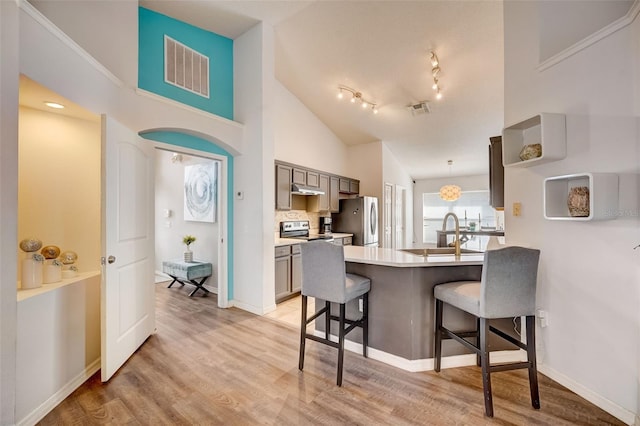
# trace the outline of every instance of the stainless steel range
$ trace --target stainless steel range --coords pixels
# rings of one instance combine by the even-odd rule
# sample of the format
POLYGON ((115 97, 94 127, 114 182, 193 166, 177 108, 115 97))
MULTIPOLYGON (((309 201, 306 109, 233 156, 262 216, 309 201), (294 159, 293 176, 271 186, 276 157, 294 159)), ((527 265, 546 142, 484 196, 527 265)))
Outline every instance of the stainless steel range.
POLYGON ((330 242, 334 240, 332 234, 309 234, 310 225, 308 220, 304 220, 300 221, 286 221, 280 222, 280 238, 293 238, 307 241, 318 240, 322 240, 330 242))

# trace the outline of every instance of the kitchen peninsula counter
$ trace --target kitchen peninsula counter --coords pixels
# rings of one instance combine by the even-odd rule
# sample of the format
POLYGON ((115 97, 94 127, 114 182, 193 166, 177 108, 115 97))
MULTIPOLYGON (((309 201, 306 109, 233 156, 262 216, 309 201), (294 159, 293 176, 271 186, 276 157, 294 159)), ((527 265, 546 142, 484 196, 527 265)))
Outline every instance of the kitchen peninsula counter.
MULTIPOLYGON (((432 369, 435 308, 433 293, 435 285, 453 281, 480 281, 484 254, 462 254, 458 259, 453 255, 430 255, 426 257, 392 249, 355 246, 344 246, 347 272, 367 277, 372 281, 369 296, 369 335, 370 357, 413 371, 432 369)), ((475 318, 461 311, 445 306, 444 318, 447 325, 454 330, 475 329, 475 318)), ((461 345, 445 341, 443 345, 443 355, 448 356, 472 353, 461 345)), ((347 304, 347 318, 356 318, 360 316, 358 299, 347 304)), ((357 345, 361 343, 361 329, 356 329, 346 337, 357 345)), ((318 321, 315 326, 318 331, 324 331, 324 321, 318 321)), ((316 300, 316 310, 325 305, 324 300, 316 300)), ((475 364, 475 357, 469 357, 469 365, 475 364)), ((499 349, 514 349, 501 344, 499 349)), ((492 339, 491 344, 495 346, 500 341, 492 339)), ((337 329, 332 326, 332 334, 337 335, 337 329)), ((338 310, 337 304, 332 310, 338 310)))

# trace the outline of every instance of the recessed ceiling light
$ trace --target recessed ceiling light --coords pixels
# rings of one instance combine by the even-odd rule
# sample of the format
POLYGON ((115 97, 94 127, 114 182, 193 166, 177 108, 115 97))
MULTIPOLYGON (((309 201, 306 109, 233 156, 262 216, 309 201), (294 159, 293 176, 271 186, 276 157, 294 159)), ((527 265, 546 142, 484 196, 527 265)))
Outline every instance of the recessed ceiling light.
POLYGON ((65 108, 65 106, 61 104, 54 102, 44 102, 45 105, 51 108, 57 109, 61 109, 65 108))

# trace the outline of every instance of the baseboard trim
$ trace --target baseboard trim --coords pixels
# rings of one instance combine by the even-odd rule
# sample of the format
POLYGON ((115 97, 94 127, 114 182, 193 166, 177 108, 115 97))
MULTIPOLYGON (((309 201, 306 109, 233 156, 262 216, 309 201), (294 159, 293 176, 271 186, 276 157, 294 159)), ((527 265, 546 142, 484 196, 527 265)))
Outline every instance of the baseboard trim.
POLYGON ((16 424, 19 426, 29 426, 34 425, 44 418, 47 414, 79 387, 94 374, 101 369, 101 359, 98 358, 88 366, 80 373, 50 397, 34 410, 18 422, 16 424))
MULTIPOLYGON (((373 359, 403 370, 411 372, 415 372, 430 371, 434 370, 434 358, 411 360, 379 350, 369 346, 367 353, 369 358, 373 359)), ((476 365, 476 354, 466 354, 442 357, 442 369, 476 365)), ((517 362, 526 360, 526 353, 521 350, 507 350, 501 351, 491 352, 491 361, 500 363, 509 362, 517 362)), ((345 350, 356 353, 362 353, 362 344, 347 340, 345 340, 345 350)), ((324 332, 315 330, 313 334, 319 337, 324 337, 324 332)), ((330 340, 337 342, 337 336, 330 334, 330 340)))
POLYGON ((548 377, 610 414, 628 425, 640 425, 640 418, 633 412, 622 407, 598 394, 565 375, 546 365, 538 365, 538 371, 548 377))

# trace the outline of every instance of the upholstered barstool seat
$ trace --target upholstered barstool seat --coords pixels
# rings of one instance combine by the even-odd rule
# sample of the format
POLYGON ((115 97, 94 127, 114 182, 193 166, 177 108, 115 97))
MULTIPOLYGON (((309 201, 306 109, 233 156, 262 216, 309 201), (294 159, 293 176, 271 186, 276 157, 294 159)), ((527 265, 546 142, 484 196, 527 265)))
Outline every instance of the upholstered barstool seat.
POLYGON ((301 289, 302 308, 300 338, 299 370, 303 370, 306 338, 334 347, 338 349, 337 385, 341 387, 344 353, 344 336, 357 327, 362 328, 363 356, 367 358, 368 334, 368 293, 370 289, 370 279, 359 275, 346 273, 343 247, 322 241, 313 241, 301 245, 302 280, 301 289), (362 315, 360 319, 354 320, 346 318, 346 304, 361 297, 363 302, 362 315), (323 314, 325 322, 325 338, 306 332, 306 326, 323 314), (307 297, 324 300, 326 305, 309 318, 307 314, 307 297), (331 320, 338 322, 338 342, 331 341, 329 337, 331 320), (339 316, 331 315, 331 303, 339 304, 339 316))
POLYGON ((535 346, 535 303, 539 250, 529 249, 521 247, 509 247, 503 249, 487 251, 484 260, 481 281, 465 281, 446 283, 435 286, 434 295, 436 302, 435 341, 435 371, 441 371, 442 339, 454 339, 476 353, 482 373, 485 408, 485 414, 489 417, 493 417, 493 407, 491 387, 491 372, 528 368, 532 406, 536 408, 540 408, 537 374, 535 346), (490 365, 489 348, 489 331, 527 352, 527 361, 495 365, 490 365), (473 315, 477 318, 475 331, 452 331, 443 326, 443 307, 444 303, 473 315), (525 317, 526 323, 526 343, 488 324, 490 319, 525 317), (476 345, 467 339, 476 337, 476 345))

